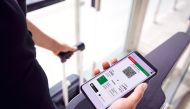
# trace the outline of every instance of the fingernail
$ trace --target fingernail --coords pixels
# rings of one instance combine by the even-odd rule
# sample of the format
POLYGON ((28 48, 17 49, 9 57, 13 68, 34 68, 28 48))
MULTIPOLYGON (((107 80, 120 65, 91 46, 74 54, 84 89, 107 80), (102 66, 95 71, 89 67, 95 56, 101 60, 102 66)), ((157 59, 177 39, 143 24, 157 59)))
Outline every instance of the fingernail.
POLYGON ((148 84, 147 83, 143 83, 143 87, 145 91, 146 90, 148 86, 148 84))

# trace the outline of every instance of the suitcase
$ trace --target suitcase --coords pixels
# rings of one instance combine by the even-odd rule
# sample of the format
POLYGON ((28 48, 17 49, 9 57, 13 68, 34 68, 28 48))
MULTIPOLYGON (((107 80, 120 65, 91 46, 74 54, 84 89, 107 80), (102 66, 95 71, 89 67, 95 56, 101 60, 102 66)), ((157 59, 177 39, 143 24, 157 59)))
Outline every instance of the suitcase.
MULTIPOLYGON (((50 89, 50 95, 54 104, 55 108, 58 109, 65 109, 65 106, 63 98, 62 89, 62 81, 61 81, 55 85, 51 88, 50 89)), ((67 77, 68 89, 69 101, 75 97, 75 96, 79 94, 79 76, 75 74, 73 74, 67 77)))

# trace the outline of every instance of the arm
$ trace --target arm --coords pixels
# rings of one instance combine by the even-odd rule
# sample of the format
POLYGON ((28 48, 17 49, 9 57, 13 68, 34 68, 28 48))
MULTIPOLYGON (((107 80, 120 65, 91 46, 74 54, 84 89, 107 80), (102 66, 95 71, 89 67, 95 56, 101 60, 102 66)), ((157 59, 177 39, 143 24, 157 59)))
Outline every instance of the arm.
POLYGON ((27 21, 27 25, 28 29, 32 32, 33 36, 32 38, 35 43, 35 44, 39 46, 47 49, 51 51, 55 54, 57 54, 55 55, 60 54, 58 53, 62 51, 64 52, 73 51, 76 49, 69 46, 66 44, 61 44, 55 40, 53 39, 43 32, 31 22, 28 19, 27 21))

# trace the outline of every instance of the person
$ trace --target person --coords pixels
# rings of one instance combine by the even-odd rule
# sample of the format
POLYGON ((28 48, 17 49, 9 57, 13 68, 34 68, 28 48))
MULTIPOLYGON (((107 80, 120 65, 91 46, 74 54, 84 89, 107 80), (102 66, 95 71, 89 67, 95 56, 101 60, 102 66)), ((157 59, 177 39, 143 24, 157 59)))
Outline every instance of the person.
POLYGON ((34 25, 26 19, 26 0, 0 0, 0 51, 1 49, 0 58, 0 70, 1 68, 0 75, 1 73, 0 80, 1 87, 0 91, 1 97, 0 108, 5 107, 4 109, 55 109, 51 99, 49 92, 48 81, 46 76, 43 70, 36 59, 36 55, 35 44, 50 50, 57 55, 61 51, 65 52, 69 51, 73 51, 76 49, 71 47, 66 44, 61 44, 47 35, 41 31, 34 25))
MULTIPOLYGON (((56 56, 60 51, 66 52, 71 51, 75 51, 75 48, 71 47, 66 44, 62 44, 53 39, 39 29, 32 23, 26 19, 26 0, 0 0, 0 51, 1 49, 0 58, 0 66, 1 71, 0 81, 1 86, 0 91, 1 96, 0 105, 6 109, 54 109, 49 92, 48 83, 47 77, 46 77, 45 73, 36 59, 35 44, 42 47, 52 51, 56 56)), ((147 85, 148 84, 144 83, 139 85, 130 96, 126 98, 122 98, 113 103, 110 107, 110 109, 134 109, 142 97, 147 85)), ((105 69, 109 67, 109 65, 106 61, 106 65, 104 62, 103 68, 105 69)), ((99 73, 99 70, 95 69, 94 74, 99 73)), ((111 63, 114 64, 116 60, 111 63)))

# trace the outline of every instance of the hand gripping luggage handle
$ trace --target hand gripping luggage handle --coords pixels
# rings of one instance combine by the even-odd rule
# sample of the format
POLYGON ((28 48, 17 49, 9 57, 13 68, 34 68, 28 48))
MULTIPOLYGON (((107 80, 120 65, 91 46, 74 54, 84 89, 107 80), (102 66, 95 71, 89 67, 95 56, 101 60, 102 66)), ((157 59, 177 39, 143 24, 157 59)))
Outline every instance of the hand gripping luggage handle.
POLYGON ((77 48, 74 52, 69 52, 71 51, 67 52, 60 52, 58 55, 61 60, 62 64, 63 63, 72 56, 73 53, 77 51, 83 51, 85 48, 85 44, 82 42, 79 43, 74 46, 77 48))

